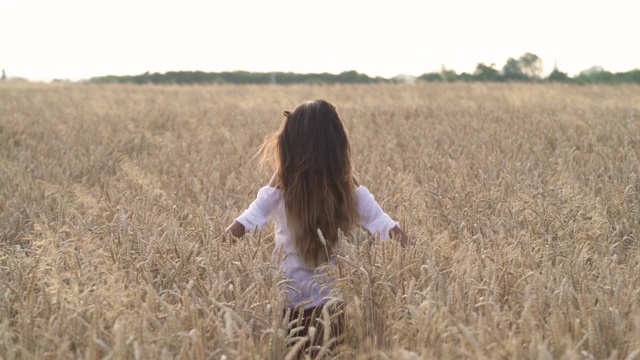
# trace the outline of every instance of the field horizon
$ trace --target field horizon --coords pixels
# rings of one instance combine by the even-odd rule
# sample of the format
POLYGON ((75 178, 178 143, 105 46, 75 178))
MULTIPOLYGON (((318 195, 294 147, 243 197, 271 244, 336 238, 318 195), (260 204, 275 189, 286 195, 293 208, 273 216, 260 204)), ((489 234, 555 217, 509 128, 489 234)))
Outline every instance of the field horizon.
POLYGON ((640 359, 640 85, 491 84, 238 85, 180 86, 0 83, 0 359, 108 358, 113 359, 286 359, 288 339, 282 314, 285 282, 271 260, 273 225, 232 243, 220 241, 225 227, 247 207, 270 177, 269 169, 260 169, 255 154, 265 137, 279 128, 282 110, 291 110, 303 100, 322 98, 334 104, 350 136, 354 165, 359 182, 368 187, 386 212, 399 222, 416 244, 409 248, 378 242, 362 230, 343 242, 342 267, 335 270, 338 294, 344 301, 348 334, 346 344, 337 353, 323 355, 339 358, 439 359, 443 358, 640 359))

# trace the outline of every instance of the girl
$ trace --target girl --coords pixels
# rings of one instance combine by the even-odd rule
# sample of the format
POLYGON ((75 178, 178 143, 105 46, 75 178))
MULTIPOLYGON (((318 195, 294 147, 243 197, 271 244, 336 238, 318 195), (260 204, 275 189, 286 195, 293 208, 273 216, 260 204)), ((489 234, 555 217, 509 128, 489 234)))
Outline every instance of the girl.
MULTIPOLYGON (((338 246, 338 230, 348 235, 358 225, 384 239, 397 238, 403 246, 408 242, 407 237, 398 224, 383 211, 367 188, 358 184, 353 176, 349 141, 342 122, 333 106, 323 99, 302 103, 292 112, 285 111, 280 129, 274 134, 266 138, 261 150, 263 162, 273 160, 277 169, 269 184, 259 190, 256 200, 227 229, 234 237, 242 237, 247 230, 261 229, 271 218, 275 220, 276 227, 274 261, 279 261, 285 277, 291 281, 288 287, 290 313, 303 329, 294 335, 305 336, 312 325, 316 328, 314 339, 323 340, 321 323, 315 320, 316 315, 320 315, 332 288, 327 282, 327 273, 318 266, 328 262, 335 265, 334 251, 338 246)), ((340 337, 342 330, 342 315, 338 314, 338 319, 331 327, 331 337, 340 337)))

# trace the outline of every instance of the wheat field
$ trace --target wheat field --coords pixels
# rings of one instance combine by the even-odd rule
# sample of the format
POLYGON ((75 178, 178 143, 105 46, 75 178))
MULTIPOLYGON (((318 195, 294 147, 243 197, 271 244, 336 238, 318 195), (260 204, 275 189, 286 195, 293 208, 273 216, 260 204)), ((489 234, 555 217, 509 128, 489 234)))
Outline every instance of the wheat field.
POLYGON ((573 86, 554 84, 423 84, 248 86, 143 86, 67 84, 32 84, 0 82, 0 359, 278 359, 287 357, 287 334, 283 316, 285 283, 271 260, 273 225, 232 243, 220 241, 224 228, 247 207, 270 176, 268 169, 259 169, 255 153, 265 136, 278 128, 281 112, 307 99, 323 98, 335 104, 350 136, 358 180, 369 188, 386 212, 399 222, 416 244, 404 249, 393 243, 381 244, 362 231, 344 244, 340 269, 334 269, 339 293, 344 300, 347 338, 339 352, 322 354, 343 359, 640 359, 640 86, 573 86))

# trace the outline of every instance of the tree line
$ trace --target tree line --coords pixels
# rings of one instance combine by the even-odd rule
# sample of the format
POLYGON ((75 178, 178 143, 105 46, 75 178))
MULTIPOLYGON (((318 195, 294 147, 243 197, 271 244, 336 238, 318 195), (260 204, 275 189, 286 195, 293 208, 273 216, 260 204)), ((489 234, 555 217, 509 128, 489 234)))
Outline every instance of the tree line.
POLYGON ((288 72, 252 72, 244 71, 222 72, 182 71, 173 71, 164 73, 151 73, 147 72, 143 74, 130 76, 111 76, 94 77, 88 80, 89 82, 100 83, 171 84, 221 84, 225 83, 246 84, 267 84, 271 83, 286 84, 302 83, 317 84, 350 83, 363 83, 386 82, 390 80, 379 77, 372 78, 365 74, 354 71, 346 71, 339 74, 321 73, 311 73, 303 74, 288 72))
MULTIPOLYGON (((441 71, 422 74, 413 80, 431 82, 555 82, 580 84, 597 83, 613 84, 618 83, 640 83, 640 69, 619 73, 612 73, 598 66, 592 67, 573 77, 555 67, 553 71, 547 76, 543 76, 542 59, 532 53, 527 53, 517 58, 509 58, 503 67, 499 68, 494 64, 478 63, 473 73, 460 73, 442 66, 441 71)), ((267 84, 271 83, 284 84, 302 83, 317 84, 403 82, 407 81, 407 77, 397 77, 393 78, 373 77, 352 70, 343 72, 339 74, 321 73, 263 72, 236 71, 230 72, 176 71, 162 73, 147 73, 130 76, 104 76, 91 78, 87 82, 96 83, 172 84, 220 84, 224 83, 245 84, 267 84)))
POLYGON ((509 58, 501 69, 497 68, 495 64, 478 63, 473 73, 464 72, 459 74, 452 70, 447 69, 443 66, 440 72, 424 73, 418 79, 424 81, 455 82, 453 81, 480 82, 559 82, 580 84, 597 83, 640 83, 640 69, 619 73, 612 73, 599 66, 595 66, 580 72, 577 76, 571 77, 565 72, 560 71, 556 66, 548 76, 544 77, 543 72, 542 59, 531 53, 527 53, 518 58, 509 58))

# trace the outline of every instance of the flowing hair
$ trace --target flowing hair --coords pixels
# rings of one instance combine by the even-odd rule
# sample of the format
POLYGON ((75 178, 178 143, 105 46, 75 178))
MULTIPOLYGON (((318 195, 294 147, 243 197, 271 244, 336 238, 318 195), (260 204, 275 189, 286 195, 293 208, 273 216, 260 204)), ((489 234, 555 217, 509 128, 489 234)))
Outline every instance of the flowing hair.
POLYGON ((323 100, 315 100, 303 103, 290 112, 284 110, 282 123, 279 130, 266 138, 261 148, 263 164, 271 159, 274 163, 276 171, 275 182, 283 194, 287 222, 299 257, 306 266, 315 267, 327 261, 338 241, 339 230, 347 234, 358 224, 358 216, 355 192, 356 186, 352 171, 350 144, 344 127, 333 105, 323 100))

